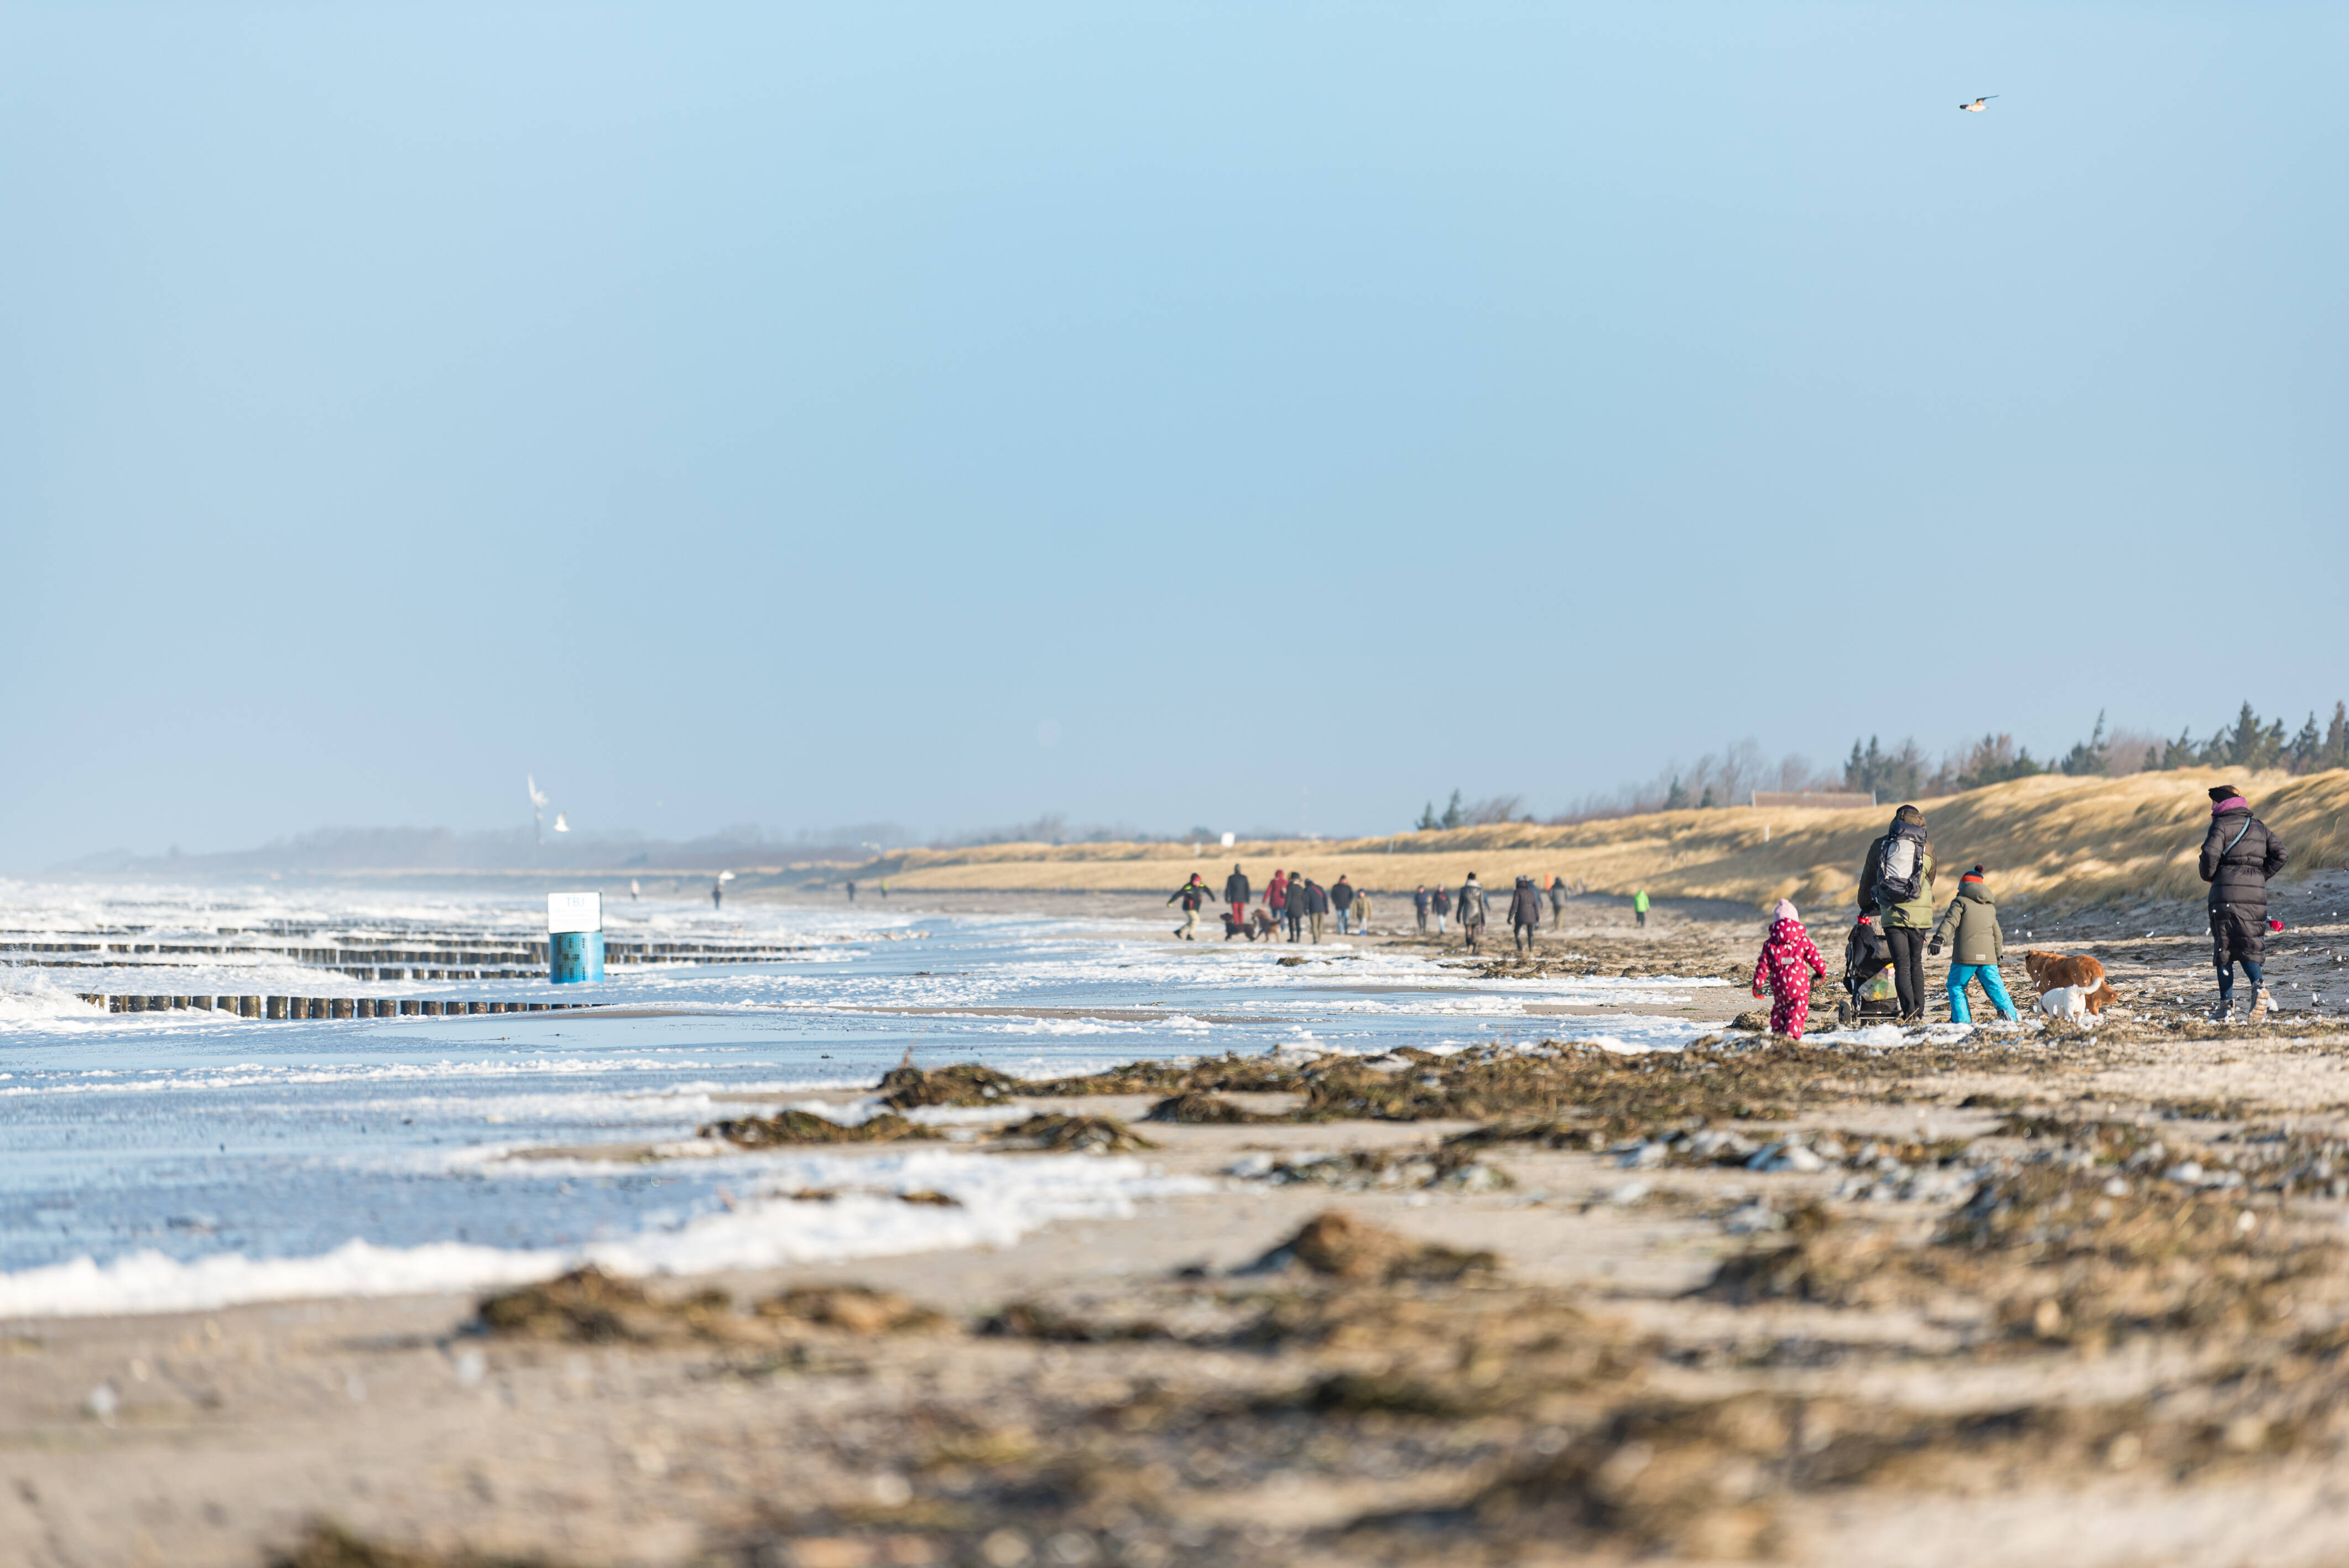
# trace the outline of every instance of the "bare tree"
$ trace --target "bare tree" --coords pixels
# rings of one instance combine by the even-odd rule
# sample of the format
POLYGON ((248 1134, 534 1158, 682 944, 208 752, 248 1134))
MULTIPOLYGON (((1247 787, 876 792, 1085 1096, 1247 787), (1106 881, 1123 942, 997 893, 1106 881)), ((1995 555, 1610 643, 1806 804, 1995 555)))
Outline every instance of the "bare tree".
POLYGON ((1527 817, 1524 808, 1525 797, 1519 793, 1495 796, 1464 805, 1462 809, 1462 820, 1466 825, 1494 825, 1513 822, 1527 817))

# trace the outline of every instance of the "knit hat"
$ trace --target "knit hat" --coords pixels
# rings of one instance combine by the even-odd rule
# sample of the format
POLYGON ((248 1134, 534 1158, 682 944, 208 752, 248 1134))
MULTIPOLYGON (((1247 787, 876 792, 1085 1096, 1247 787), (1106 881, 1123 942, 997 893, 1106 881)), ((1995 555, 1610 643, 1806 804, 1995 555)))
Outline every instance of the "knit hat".
POLYGON ((2211 788, 2208 792, 2210 799, 2214 802, 2220 802, 2230 799, 2240 798, 2240 791, 2231 785, 2220 785, 2211 788))
POLYGON ((1789 900, 1782 899, 1776 903, 1773 912, 1774 922, 1781 920, 1799 923, 1799 917, 1795 907, 1789 900))
POLYGON ((1983 881, 1983 867, 1978 863, 1968 872, 1963 874, 1960 879, 1961 884, 1971 882, 1980 882, 1983 881))

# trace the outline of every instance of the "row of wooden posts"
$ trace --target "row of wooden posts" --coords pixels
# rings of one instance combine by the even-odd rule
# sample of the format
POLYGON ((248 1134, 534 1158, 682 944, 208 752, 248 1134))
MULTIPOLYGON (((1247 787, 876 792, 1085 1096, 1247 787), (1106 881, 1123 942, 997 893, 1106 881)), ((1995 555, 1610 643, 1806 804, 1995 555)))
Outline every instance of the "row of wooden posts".
POLYGON ((80 994, 80 999, 112 1014, 186 1010, 223 1012, 238 1017, 278 1020, 460 1016, 585 1009, 611 1004, 579 1002, 467 1001, 407 998, 336 998, 272 995, 171 995, 80 994))

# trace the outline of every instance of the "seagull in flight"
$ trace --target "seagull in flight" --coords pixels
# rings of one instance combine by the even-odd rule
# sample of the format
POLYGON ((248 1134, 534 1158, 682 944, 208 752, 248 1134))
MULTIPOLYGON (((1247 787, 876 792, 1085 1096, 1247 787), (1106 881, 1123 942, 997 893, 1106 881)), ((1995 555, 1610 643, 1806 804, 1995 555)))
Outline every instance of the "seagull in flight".
POLYGON ((2001 95, 1985 95, 1958 105, 1961 111, 1978 113, 1984 112, 1988 101, 2001 95))

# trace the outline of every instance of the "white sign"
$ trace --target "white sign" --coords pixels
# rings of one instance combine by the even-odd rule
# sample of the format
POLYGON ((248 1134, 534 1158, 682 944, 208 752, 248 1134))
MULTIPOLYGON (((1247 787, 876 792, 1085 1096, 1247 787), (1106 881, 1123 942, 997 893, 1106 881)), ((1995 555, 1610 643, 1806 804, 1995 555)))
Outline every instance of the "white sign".
POLYGON ((549 893, 547 928, 550 934, 602 931, 600 892, 549 893))
POLYGON ((1224 848, 1232 848, 1236 842, 1236 834, 1231 831, 1226 831, 1221 836, 1221 842, 1224 848))

